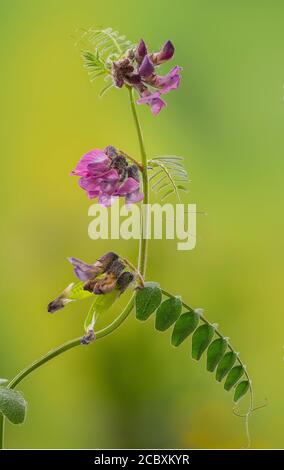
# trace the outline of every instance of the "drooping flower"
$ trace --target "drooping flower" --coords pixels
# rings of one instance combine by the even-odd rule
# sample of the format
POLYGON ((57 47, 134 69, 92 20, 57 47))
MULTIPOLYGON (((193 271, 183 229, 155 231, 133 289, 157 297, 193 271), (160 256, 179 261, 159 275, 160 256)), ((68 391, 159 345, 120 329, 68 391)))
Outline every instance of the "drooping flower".
POLYGON ((146 45, 143 39, 141 39, 135 50, 131 49, 127 51, 126 56, 117 61, 114 61, 112 65, 112 74, 114 85, 120 89, 125 84, 134 88, 139 93, 140 97, 137 102, 139 104, 145 104, 149 105, 151 110, 154 115, 158 114, 166 105, 160 96, 178 88, 180 83, 180 73, 182 68, 179 66, 174 67, 167 75, 161 76, 156 73, 156 68, 173 57, 174 53, 174 47, 170 40, 166 42, 159 52, 149 53, 146 45))
POLYGON ((85 336, 81 339, 82 344, 88 344, 95 339, 94 329, 94 325, 98 315, 108 310, 115 301, 129 286, 134 281, 135 277, 133 273, 127 270, 127 265, 116 253, 110 252, 100 258, 93 264, 89 264, 77 258, 68 258, 74 269, 74 273, 80 282, 70 284, 57 298, 48 304, 48 312, 53 313, 62 308, 68 303, 77 300, 96 295, 95 300, 94 307, 88 315, 85 322, 85 336))
POLYGON ((107 146, 104 150, 94 149, 83 156, 79 161, 76 167, 70 174, 80 177, 79 183, 80 187, 86 191, 89 199, 97 198, 100 204, 104 206, 109 206, 115 201, 117 197, 125 197, 126 203, 132 203, 141 201, 144 196, 140 189, 140 184, 139 169, 137 165, 129 164, 126 157, 119 152, 114 146, 107 146), (134 166, 135 168, 135 177, 134 174, 134 166))

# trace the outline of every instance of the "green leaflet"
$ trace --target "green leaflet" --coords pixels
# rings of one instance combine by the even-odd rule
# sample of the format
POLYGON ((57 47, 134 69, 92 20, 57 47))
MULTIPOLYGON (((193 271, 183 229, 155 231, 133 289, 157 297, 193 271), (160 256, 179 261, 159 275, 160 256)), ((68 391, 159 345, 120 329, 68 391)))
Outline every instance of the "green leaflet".
POLYGON ((171 297, 163 302, 159 307, 156 314, 156 321, 155 326, 158 331, 164 331, 170 327, 179 317, 182 309, 182 303, 180 297, 171 297))
POLYGON ((235 352, 231 351, 226 353, 219 363, 217 368, 216 375, 216 380, 220 382, 222 381, 222 380, 233 366, 236 360, 237 356, 235 352))
POLYGON ((214 340, 210 345, 207 352, 207 370, 211 372, 213 372, 221 359, 224 355, 227 347, 227 342, 226 340, 222 338, 217 338, 219 339, 214 340))
POLYGON ((228 375, 225 382, 224 387, 225 390, 228 391, 236 384, 241 377, 243 375, 244 371, 243 367, 240 365, 236 365, 238 366, 233 367, 228 374, 228 375))
POLYGON ((136 308, 136 319, 143 321, 147 320, 152 313, 157 309, 161 302, 162 298, 162 293, 159 287, 159 284, 154 282, 145 282, 144 287, 137 292, 135 300, 136 308))
POLYGON ((176 347, 180 345, 190 334, 192 334, 198 325, 199 321, 199 315, 193 310, 181 315, 176 322, 174 328, 171 339, 171 344, 176 347))
POLYGON ((243 380, 245 381, 241 381, 237 386, 235 390, 234 397, 234 402, 238 402, 247 392, 249 389, 249 381, 247 380, 243 380))
POLYGON ((20 424, 24 422, 26 414, 27 404, 23 397, 20 393, 13 390, 1 387, 0 390, 0 410, 3 414, 11 423, 16 424, 20 424))
POLYGON ((194 333, 192 339, 192 357, 198 361, 201 357, 203 353, 207 348, 211 342, 212 339, 214 335, 214 330, 213 326, 206 324, 199 326, 195 332, 194 333))

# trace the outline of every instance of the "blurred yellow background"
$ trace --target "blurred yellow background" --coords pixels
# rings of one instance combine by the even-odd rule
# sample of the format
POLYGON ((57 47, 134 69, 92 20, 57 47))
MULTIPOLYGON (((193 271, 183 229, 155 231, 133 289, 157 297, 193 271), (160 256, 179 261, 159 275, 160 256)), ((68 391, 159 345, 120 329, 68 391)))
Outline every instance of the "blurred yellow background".
MULTIPOLYGON (((268 399, 269 405, 251 417, 252 447, 267 448, 283 447, 284 337, 283 303, 281 296, 283 277, 283 133, 283 26, 284 4, 276 0, 227 1, 193 0, 154 2, 82 0, 0 0, 1 67, 0 85, 1 105, 1 286, 0 377, 9 377, 54 346, 81 334, 88 301, 72 305, 53 316, 47 314, 46 305, 74 278, 66 257, 75 256, 91 262, 108 250, 115 250, 136 262, 137 241, 92 241, 87 236, 89 202, 75 179, 67 176, 80 156, 90 149, 114 144, 135 156, 139 151, 125 90, 113 90, 102 99, 96 97, 101 84, 90 84, 74 45, 76 29, 96 25, 116 28, 135 42, 143 37, 152 49, 158 49, 166 39, 171 39, 177 48, 174 63, 184 67, 181 89, 167 96, 168 107, 157 118, 145 107, 139 108, 149 155, 171 153, 184 156, 191 180, 189 200, 209 216, 198 215, 197 245, 194 251, 177 252, 176 241, 151 241, 147 279, 159 281, 165 288, 181 295, 194 307, 204 307, 209 321, 216 322, 240 352, 253 378, 257 405, 268 399)), ((69 351, 33 374, 19 387, 29 402, 27 422, 21 428, 7 425, 6 446, 12 448, 80 448, 129 447, 239 448, 245 445, 244 422, 232 414, 232 397, 205 370, 204 360, 199 364, 191 360, 188 341, 175 351, 169 344, 169 333, 155 333, 153 318, 143 325, 132 315, 116 333, 92 346, 69 351)), ((101 319, 100 326, 106 324, 118 311, 118 304, 109 317, 101 319)))

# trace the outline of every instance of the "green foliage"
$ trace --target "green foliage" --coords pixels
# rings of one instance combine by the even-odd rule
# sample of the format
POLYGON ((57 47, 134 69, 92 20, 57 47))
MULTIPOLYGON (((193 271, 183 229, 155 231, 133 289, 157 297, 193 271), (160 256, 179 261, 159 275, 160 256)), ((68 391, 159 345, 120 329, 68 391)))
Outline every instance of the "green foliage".
POLYGON ((214 330, 213 326, 208 324, 204 324, 204 325, 199 326, 197 330, 194 333, 192 339, 192 357, 197 360, 199 360, 211 342, 214 335, 214 330))
POLYGON ((234 395, 234 402, 238 402, 247 392, 249 389, 249 385, 250 385, 248 380, 244 380, 240 382, 239 383, 236 387, 234 395))
POLYGON ((227 347, 227 343, 226 339, 222 338, 216 338, 210 345, 207 351, 207 370, 211 372, 213 372, 217 366, 219 362, 224 355, 227 347))
POLYGON ((13 390, 2 387, 0 389, 0 411, 11 423, 16 424, 20 424, 24 422, 26 414, 27 404, 24 398, 20 393, 13 390))
POLYGON ((111 28, 99 29, 101 28, 90 28, 82 33, 77 45, 80 47, 84 66, 88 73, 91 81, 93 81, 100 77, 104 77, 106 84, 98 95, 102 96, 114 86, 110 74, 111 66, 112 62, 120 59, 126 52, 128 50, 135 47, 127 38, 111 28))
POLYGON ((216 375, 216 380, 220 382, 222 381, 222 380, 227 374, 233 366, 236 360, 237 356, 236 352, 230 351, 224 355, 217 368, 216 375))
POLYGON ((228 391, 235 385, 244 373, 244 370, 242 366, 240 365, 236 365, 238 366, 234 366, 229 372, 224 385, 224 389, 228 391))
POLYGON ((193 310, 182 314, 176 322, 174 328, 172 335, 171 341, 172 345, 176 347, 180 345, 189 335, 191 335, 198 325, 199 321, 199 314, 193 310))
POLYGON ((180 297, 171 297, 163 302, 159 307, 156 314, 156 321, 155 326, 158 331, 164 331, 169 328, 173 324, 174 324, 179 317, 181 313, 182 307, 182 303, 180 297))
POLYGON ((135 300, 136 306, 136 319, 143 321, 147 320, 152 313, 157 309, 161 302, 162 298, 162 294, 158 284, 154 282, 146 282, 143 289, 138 290, 135 300))
POLYGON ((183 158, 181 157, 168 155, 170 156, 163 156, 155 157, 149 161, 149 169, 153 171, 149 178, 152 190, 161 194, 161 202, 174 193, 180 202, 180 191, 187 192, 187 188, 185 185, 189 182, 187 172, 183 164, 183 158))
POLYGON ((171 336, 171 344, 176 347, 187 339, 192 333, 192 357, 197 360, 201 358, 203 353, 207 350, 207 370, 213 372, 217 366, 216 376, 216 380, 220 381, 227 375, 224 388, 229 391, 239 380, 241 376, 245 373, 247 379, 237 385, 234 397, 235 402, 240 400, 247 392, 250 388, 249 378, 237 354, 230 345, 227 338, 223 337, 214 325, 209 324, 207 320, 202 316, 202 311, 194 310, 183 302, 179 296, 174 296, 162 290, 156 282, 146 282, 143 288, 138 290, 135 301, 136 307, 136 318, 143 321, 149 318, 152 313, 156 312, 155 326, 157 330, 164 331, 174 324, 173 332, 171 336), (182 313, 182 305, 188 310, 182 313), (240 365, 233 367, 237 359, 240 365), (162 294, 167 297, 162 303, 162 294), (225 352, 228 347, 229 351, 225 352))

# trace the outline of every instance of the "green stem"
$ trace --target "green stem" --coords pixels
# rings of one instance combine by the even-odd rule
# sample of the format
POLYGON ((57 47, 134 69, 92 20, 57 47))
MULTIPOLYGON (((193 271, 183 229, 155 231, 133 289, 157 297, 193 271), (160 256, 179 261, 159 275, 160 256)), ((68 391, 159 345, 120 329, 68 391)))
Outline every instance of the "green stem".
MULTIPOLYGON (((81 337, 69 341, 54 349, 35 361, 16 375, 9 383, 7 388, 12 389, 16 387, 26 377, 31 373, 52 359, 77 346, 81 345, 81 337)), ((147 159, 143 137, 141 126, 138 118, 132 90, 130 88, 130 99, 132 112, 138 137, 143 168, 142 176, 144 196, 144 203, 148 205, 149 195, 147 165, 147 159)), ((134 306, 135 293, 133 294, 128 303, 121 313, 112 323, 96 333, 96 340, 100 339, 114 332, 125 320, 131 312, 134 306)), ((143 227, 147 228, 148 220, 148 213, 141 211, 141 235, 139 247, 138 264, 138 271, 144 276, 146 271, 147 257, 147 241, 143 234, 143 227)), ((3 449, 4 445, 5 417, 0 412, 0 449, 3 449)))
POLYGON ((129 87, 128 89, 129 91, 131 108, 137 133, 138 137, 139 144, 141 157, 141 161, 143 168, 142 176, 144 196, 143 203, 141 210, 141 235, 139 249, 138 271, 142 274, 143 278, 145 276, 146 270, 147 251, 148 245, 147 235, 148 223, 148 209, 147 211, 149 200, 149 186, 148 177, 147 160, 147 156, 143 136, 142 129, 139 121, 135 103, 134 94, 133 88, 129 87), (144 213, 143 206, 146 208, 144 213))

